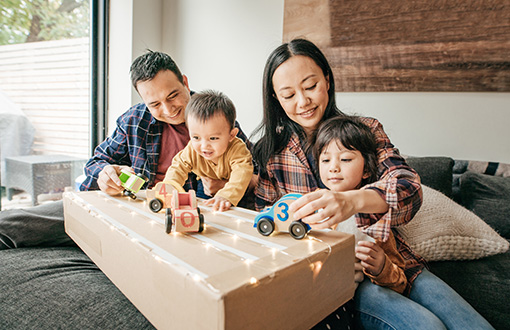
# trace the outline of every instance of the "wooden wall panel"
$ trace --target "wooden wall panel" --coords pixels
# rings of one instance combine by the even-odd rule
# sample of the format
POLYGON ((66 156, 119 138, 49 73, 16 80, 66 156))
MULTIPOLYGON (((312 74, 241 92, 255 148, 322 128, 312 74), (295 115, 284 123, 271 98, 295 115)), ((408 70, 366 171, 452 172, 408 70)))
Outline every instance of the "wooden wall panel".
POLYGON ((390 0, 345 1, 333 0, 285 0, 284 42, 296 37, 305 37, 317 43, 327 56, 334 70, 337 92, 365 91, 369 92, 380 91, 510 91, 510 0, 477 0, 426 0, 412 1, 390 0))

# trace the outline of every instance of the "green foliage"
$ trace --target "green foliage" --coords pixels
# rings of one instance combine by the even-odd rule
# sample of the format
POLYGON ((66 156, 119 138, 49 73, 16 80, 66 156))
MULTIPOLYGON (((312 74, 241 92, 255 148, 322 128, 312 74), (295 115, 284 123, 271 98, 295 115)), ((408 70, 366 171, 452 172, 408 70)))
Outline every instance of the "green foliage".
POLYGON ((89 35, 89 0, 1 0, 0 15, 0 45, 49 40, 68 39, 72 38, 85 37, 89 35))

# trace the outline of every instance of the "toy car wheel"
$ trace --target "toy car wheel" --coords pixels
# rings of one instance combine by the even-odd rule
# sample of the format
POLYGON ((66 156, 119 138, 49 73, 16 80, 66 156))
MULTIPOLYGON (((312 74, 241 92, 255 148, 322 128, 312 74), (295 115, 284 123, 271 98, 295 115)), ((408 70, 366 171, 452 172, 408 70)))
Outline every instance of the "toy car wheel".
POLYGON ((134 194, 130 191, 126 189, 124 189, 123 194, 124 196, 129 197, 133 199, 136 199, 136 195, 134 194))
POLYGON ((165 229, 166 233, 170 233, 172 228, 172 218, 171 209, 169 208, 167 208, 165 212, 165 229))
POLYGON ((274 230, 274 222, 268 219, 260 219, 257 224, 257 229, 260 234, 264 236, 269 236, 274 230))
POLYGON ((150 210, 156 213, 160 211, 162 209, 163 205, 163 204, 159 199, 155 198, 149 202, 149 206, 150 210))
MULTIPOLYGON (((204 229, 204 224, 205 222, 203 214, 200 214, 199 212, 199 228, 198 232, 202 232, 204 229)), ((197 210, 198 212, 198 209, 197 210)))
POLYGON ((301 239, 305 237, 307 235, 308 231, 304 223, 300 221, 294 221, 290 224, 289 229, 289 234, 295 239, 301 239))

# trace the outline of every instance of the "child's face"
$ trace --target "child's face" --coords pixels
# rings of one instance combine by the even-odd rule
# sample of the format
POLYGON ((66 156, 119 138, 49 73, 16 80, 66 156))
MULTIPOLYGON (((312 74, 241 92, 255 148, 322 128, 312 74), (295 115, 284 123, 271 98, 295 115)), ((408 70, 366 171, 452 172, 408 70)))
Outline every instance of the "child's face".
POLYGON ((319 158, 319 171, 322 182, 332 191, 340 192, 358 189, 362 180, 368 176, 364 172, 364 159, 361 153, 357 150, 348 150, 338 141, 334 140, 329 143, 322 151, 319 158))
POLYGON ((229 124, 223 114, 219 113, 204 121, 202 121, 190 115, 187 119, 187 124, 190 136, 191 143, 194 150, 207 160, 217 163, 218 159, 222 156, 228 147, 230 141, 234 139, 238 130, 237 128, 231 129, 229 124))

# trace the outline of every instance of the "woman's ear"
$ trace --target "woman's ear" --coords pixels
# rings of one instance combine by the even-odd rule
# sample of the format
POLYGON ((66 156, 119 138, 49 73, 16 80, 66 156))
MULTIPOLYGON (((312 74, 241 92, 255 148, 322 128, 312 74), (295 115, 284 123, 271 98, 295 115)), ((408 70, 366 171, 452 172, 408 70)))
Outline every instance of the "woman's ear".
POLYGON ((230 137, 229 142, 233 140, 236 136, 238 134, 239 130, 237 127, 235 127, 231 130, 230 135, 230 137))
POLYGON ((329 92, 330 84, 329 75, 325 76, 325 77, 327 85, 327 89, 329 92))

